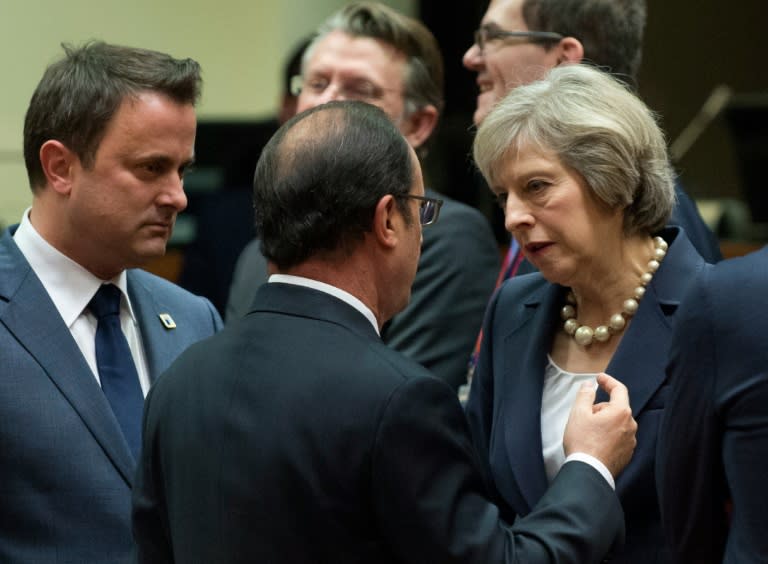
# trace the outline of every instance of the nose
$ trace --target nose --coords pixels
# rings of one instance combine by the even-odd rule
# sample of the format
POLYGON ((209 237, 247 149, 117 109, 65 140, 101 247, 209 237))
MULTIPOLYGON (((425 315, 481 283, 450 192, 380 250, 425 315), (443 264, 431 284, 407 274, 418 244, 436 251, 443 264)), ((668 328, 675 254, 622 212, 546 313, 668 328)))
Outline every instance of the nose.
POLYGON ((179 174, 172 174, 158 199, 159 205, 172 207, 177 213, 182 211, 187 207, 188 201, 186 194, 183 187, 183 176, 179 174))
POLYGON ((317 106, 332 101, 343 101, 349 99, 344 89, 337 84, 329 84, 327 88, 317 97, 317 106))
POLYGON ((321 92, 317 93, 306 90, 302 91, 298 98, 297 105, 297 112, 299 112, 322 105, 328 102, 345 100, 342 89, 341 89, 334 85, 329 85, 321 92))
POLYGON ((505 227, 507 231, 514 235, 521 230, 532 227, 535 223, 535 219, 528 205, 519 198, 513 193, 508 193, 504 209, 505 219, 505 227))
POLYGON ((462 59, 463 66, 468 69, 474 71, 479 71, 482 64, 482 53, 479 47, 476 43, 473 43, 465 53, 462 59))

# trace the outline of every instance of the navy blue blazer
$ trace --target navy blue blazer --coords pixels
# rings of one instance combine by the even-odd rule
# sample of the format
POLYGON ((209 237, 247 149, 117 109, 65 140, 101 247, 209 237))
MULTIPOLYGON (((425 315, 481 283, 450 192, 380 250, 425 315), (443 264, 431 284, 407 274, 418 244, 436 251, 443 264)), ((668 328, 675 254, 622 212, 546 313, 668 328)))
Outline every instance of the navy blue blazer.
POLYGON ((708 269, 691 287, 679 314, 679 321, 672 342, 667 372, 671 388, 669 400, 674 409, 665 411, 659 442, 657 470, 662 518, 673 552, 674 562, 694 562, 701 564, 720 562, 744 564, 766 562, 768 554, 768 339, 768 246, 750 255, 726 261, 708 269), (730 517, 725 509, 731 501, 730 517))
POLYGON ((134 495, 134 529, 141 563, 230 564, 261 562, 272 564, 361 563, 579 563, 598 562, 624 531, 618 498, 595 469, 579 461, 566 464, 537 508, 509 528, 499 521, 497 508, 489 502, 456 393, 421 366, 382 343, 370 322, 356 309, 329 294, 290 284, 269 283, 259 287, 251 313, 183 353, 152 389, 146 401, 143 450, 134 495))
MULTIPOLYGON (((555 333, 561 329, 560 313, 567 289, 547 282, 539 272, 509 279, 493 297, 486 314, 483 343, 467 406, 467 413, 474 442, 488 465, 486 470, 495 486, 507 519, 528 513, 548 487, 542 453, 540 414, 545 367, 555 333)), ((618 562, 648 563, 668 561, 664 553, 654 477, 656 439, 660 418, 666 403, 665 366, 675 313, 687 286, 705 264, 680 228, 670 226, 661 233, 670 244, 667 255, 650 283, 638 309, 606 371, 627 385, 634 418, 638 421, 637 447, 630 463, 617 479, 617 491, 625 512, 627 535, 624 552, 615 556, 618 562)), ((605 393, 599 390, 597 401, 607 401, 605 393)))
MULTIPOLYGON (((39 279, 12 239, 13 227, 0 237, 0 501, 0 561, 31 564, 131 562, 132 544, 130 529, 130 496, 136 464, 108 403, 91 370, 39 279)), ((220 317, 208 301, 192 295, 166 281, 137 269, 127 272, 129 295, 138 320, 151 381, 155 379, 181 351, 192 343, 217 331, 221 326, 220 317), (162 313, 169 313, 176 323, 176 329, 166 329, 158 315, 162 313)))

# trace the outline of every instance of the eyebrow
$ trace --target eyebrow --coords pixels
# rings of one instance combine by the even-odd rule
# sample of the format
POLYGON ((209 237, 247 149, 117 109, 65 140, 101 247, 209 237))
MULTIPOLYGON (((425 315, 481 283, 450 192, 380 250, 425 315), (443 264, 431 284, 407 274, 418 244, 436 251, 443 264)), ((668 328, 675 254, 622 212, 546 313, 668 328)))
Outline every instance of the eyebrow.
MULTIPOLYGON (((151 154, 142 155, 135 158, 135 162, 139 164, 154 162, 167 167, 172 167, 176 161, 175 159, 168 155, 163 153, 149 153, 151 154)), ((180 162, 178 168, 185 169, 191 166, 195 163, 195 156, 193 156, 180 162)))

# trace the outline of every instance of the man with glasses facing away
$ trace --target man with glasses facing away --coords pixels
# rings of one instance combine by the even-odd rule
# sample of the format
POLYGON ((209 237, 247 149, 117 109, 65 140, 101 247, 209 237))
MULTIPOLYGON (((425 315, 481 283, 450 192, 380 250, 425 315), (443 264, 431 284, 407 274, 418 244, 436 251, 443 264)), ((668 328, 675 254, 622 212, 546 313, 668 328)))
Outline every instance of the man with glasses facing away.
MULTIPOLYGON (((464 66, 477 74, 476 80, 479 90, 477 105, 473 118, 475 125, 479 125, 495 104, 514 88, 540 79, 552 68, 561 64, 586 62, 597 65, 627 83, 635 86, 641 61, 646 12, 646 0, 491 0, 474 37, 475 41, 462 58, 464 66)), ((676 183, 675 187, 677 200, 669 223, 682 227, 696 249, 707 262, 713 263, 723 259, 718 242, 701 217, 695 204, 676 183)), ((498 284, 513 276, 533 272, 534 268, 527 260, 513 238, 498 276, 498 284)), ((470 382, 481 340, 480 335, 470 360, 468 376, 470 382)), ((461 400, 466 400, 469 386, 462 386, 460 392, 461 400)))
MULTIPOLYGON (((363 2, 351 4, 333 15, 319 27, 317 36, 305 53, 301 77, 295 78, 294 87, 299 94, 298 107, 300 111, 334 100, 359 100, 378 106, 390 117, 417 153, 421 153, 436 126, 443 103, 443 64, 435 38, 422 24, 383 5, 363 2)), ((413 285, 411 304, 383 328, 382 337, 386 343, 425 366, 456 389, 464 381, 467 361, 481 324, 485 306, 493 289, 499 266, 498 247, 487 220, 477 210, 427 189, 427 196, 444 198, 440 222, 425 232, 419 269, 413 285)), ((264 280, 256 280, 238 266, 228 303, 250 304, 257 287, 264 280)), ((257 263, 253 257, 260 252, 256 240, 244 250, 238 264, 257 263)))
POLYGON ((255 224, 262 248, 276 271, 258 290, 250 314, 217 335, 188 349, 152 388, 146 403, 142 454, 133 501, 133 523, 140 564, 251 563, 290 564, 319 563, 598 563, 623 534, 623 515, 609 481, 630 460, 636 429, 624 386, 606 375, 599 379, 612 398, 594 410, 595 387, 582 388, 563 442, 573 458, 566 462, 539 506, 511 527, 500 521, 497 508, 488 499, 462 411, 453 390, 410 359, 382 343, 379 334, 386 321, 407 305, 419 259, 422 235, 439 224, 439 202, 425 195, 419 160, 389 116, 369 103, 342 101, 319 105, 290 119, 268 143, 259 160, 254 177, 255 224))

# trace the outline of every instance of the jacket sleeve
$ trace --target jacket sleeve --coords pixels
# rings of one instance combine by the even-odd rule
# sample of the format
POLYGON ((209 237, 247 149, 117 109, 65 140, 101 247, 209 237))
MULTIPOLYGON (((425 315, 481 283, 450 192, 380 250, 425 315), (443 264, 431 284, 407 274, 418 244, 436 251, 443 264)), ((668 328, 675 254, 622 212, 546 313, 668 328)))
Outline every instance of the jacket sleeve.
POLYGON ((763 253, 723 262, 707 270, 692 285, 683 301, 671 345, 667 375, 670 380, 671 395, 661 428, 656 469, 662 518, 676 562, 762 562, 768 552, 768 537, 765 533, 765 509, 768 504, 768 490, 765 486, 768 466, 764 453, 768 452, 768 351, 765 341, 768 324, 764 302, 768 277, 768 261, 763 253))
POLYGON ((170 530, 162 488, 162 484, 159 479, 156 467, 159 463, 159 456, 154 446, 155 427, 151 422, 150 412, 152 396, 156 388, 151 388, 145 402, 143 430, 142 450, 134 483, 132 497, 132 529, 137 551, 137 563, 142 564, 170 564, 174 562, 170 536, 170 530))
POLYGON ((417 563, 580 563, 599 562, 624 535, 623 513, 615 493, 595 469, 578 462, 567 463, 546 494, 529 515, 510 526, 500 521, 498 508, 489 501, 462 411, 452 391, 442 383, 430 378, 416 378, 406 382, 395 391, 382 415, 373 451, 372 484, 376 512, 385 536, 403 561, 417 563))

